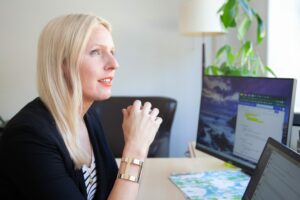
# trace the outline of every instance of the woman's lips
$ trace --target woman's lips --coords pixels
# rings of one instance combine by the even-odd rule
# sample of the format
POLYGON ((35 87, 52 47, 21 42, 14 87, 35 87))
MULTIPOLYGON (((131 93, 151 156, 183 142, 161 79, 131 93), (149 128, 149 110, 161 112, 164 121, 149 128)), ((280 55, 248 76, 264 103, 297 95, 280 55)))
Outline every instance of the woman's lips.
POLYGON ((102 83, 100 84, 106 87, 111 87, 112 85, 112 79, 114 78, 110 77, 108 77, 98 80, 99 83, 102 83))

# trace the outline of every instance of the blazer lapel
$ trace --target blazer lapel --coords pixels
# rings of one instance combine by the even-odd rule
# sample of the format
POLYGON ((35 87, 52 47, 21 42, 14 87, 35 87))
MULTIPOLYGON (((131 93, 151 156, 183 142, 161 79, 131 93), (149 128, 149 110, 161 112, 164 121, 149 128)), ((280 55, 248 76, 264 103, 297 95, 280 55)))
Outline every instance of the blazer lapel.
POLYGON ((97 174, 97 187, 95 195, 95 199, 105 199, 104 194, 102 191, 103 189, 105 192, 104 186, 105 188, 105 184, 104 182, 105 178, 105 174, 102 168, 103 161, 100 151, 99 153, 99 149, 101 152, 101 149, 98 143, 97 138, 95 135, 93 127, 87 114, 85 117, 85 122, 88 130, 90 141, 92 146, 95 159, 96 168, 97 174))

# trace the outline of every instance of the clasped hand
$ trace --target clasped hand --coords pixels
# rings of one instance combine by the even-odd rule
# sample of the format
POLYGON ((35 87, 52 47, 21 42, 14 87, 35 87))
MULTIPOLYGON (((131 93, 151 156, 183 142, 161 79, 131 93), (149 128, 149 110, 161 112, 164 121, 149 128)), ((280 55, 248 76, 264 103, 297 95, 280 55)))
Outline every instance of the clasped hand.
POLYGON ((140 100, 136 100, 132 105, 128 106, 126 109, 122 109, 123 115, 123 122, 122 126, 124 132, 125 146, 123 154, 134 156, 144 159, 147 155, 148 151, 150 145, 153 141, 161 123, 162 123, 162 118, 158 117, 159 112, 160 111, 156 108, 151 109, 151 103, 145 102, 143 106, 140 100))

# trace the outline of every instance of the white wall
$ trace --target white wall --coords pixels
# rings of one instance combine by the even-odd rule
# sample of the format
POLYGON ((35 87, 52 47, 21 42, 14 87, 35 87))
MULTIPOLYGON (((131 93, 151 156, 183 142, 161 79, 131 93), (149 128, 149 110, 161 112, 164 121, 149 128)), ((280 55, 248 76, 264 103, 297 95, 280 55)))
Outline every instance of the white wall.
MULTIPOLYGON (((35 81, 36 46, 39 33, 48 20, 55 16, 71 12, 91 12, 104 17, 113 24, 113 34, 117 51, 116 55, 120 65, 114 84, 113 95, 160 95, 174 98, 179 102, 172 131, 171 146, 171 156, 183 156, 188 142, 196 139, 199 106, 201 78, 201 53, 200 48, 201 40, 189 38, 179 35, 177 25, 179 0, 112 0, 108 1, 100 0, 53 0, 49 1, 35 0, 20 1, 16 0, 1 0, 0 5, 0 86, 0 115, 5 119, 9 119, 22 107, 29 101, 37 96, 35 81)), ((210 39, 207 43, 207 60, 210 61, 210 39)))
POLYGON ((273 0, 269 2, 269 17, 268 15, 269 23, 268 54, 268 61, 269 65, 273 67, 279 77, 289 77, 298 79, 297 86, 295 105, 295 111, 300 113, 300 75, 299 71, 300 65, 299 59, 300 53, 300 0, 285 0, 284 2, 280 0, 273 0))

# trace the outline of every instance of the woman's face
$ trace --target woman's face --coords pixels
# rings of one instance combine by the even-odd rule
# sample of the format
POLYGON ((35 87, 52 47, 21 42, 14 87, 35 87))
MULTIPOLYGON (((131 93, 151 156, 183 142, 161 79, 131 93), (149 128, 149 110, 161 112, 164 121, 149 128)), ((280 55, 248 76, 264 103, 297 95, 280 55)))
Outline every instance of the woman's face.
POLYGON ((116 69, 118 68, 118 63, 114 56, 114 45, 111 34, 103 25, 98 25, 92 32, 87 44, 87 47, 84 53, 82 61, 79 67, 79 71, 80 75, 83 93, 83 98, 84 104, 89 104, 96 100, 103 100, 108 99, 111 95, 111 90, 112 84, 116 69))

